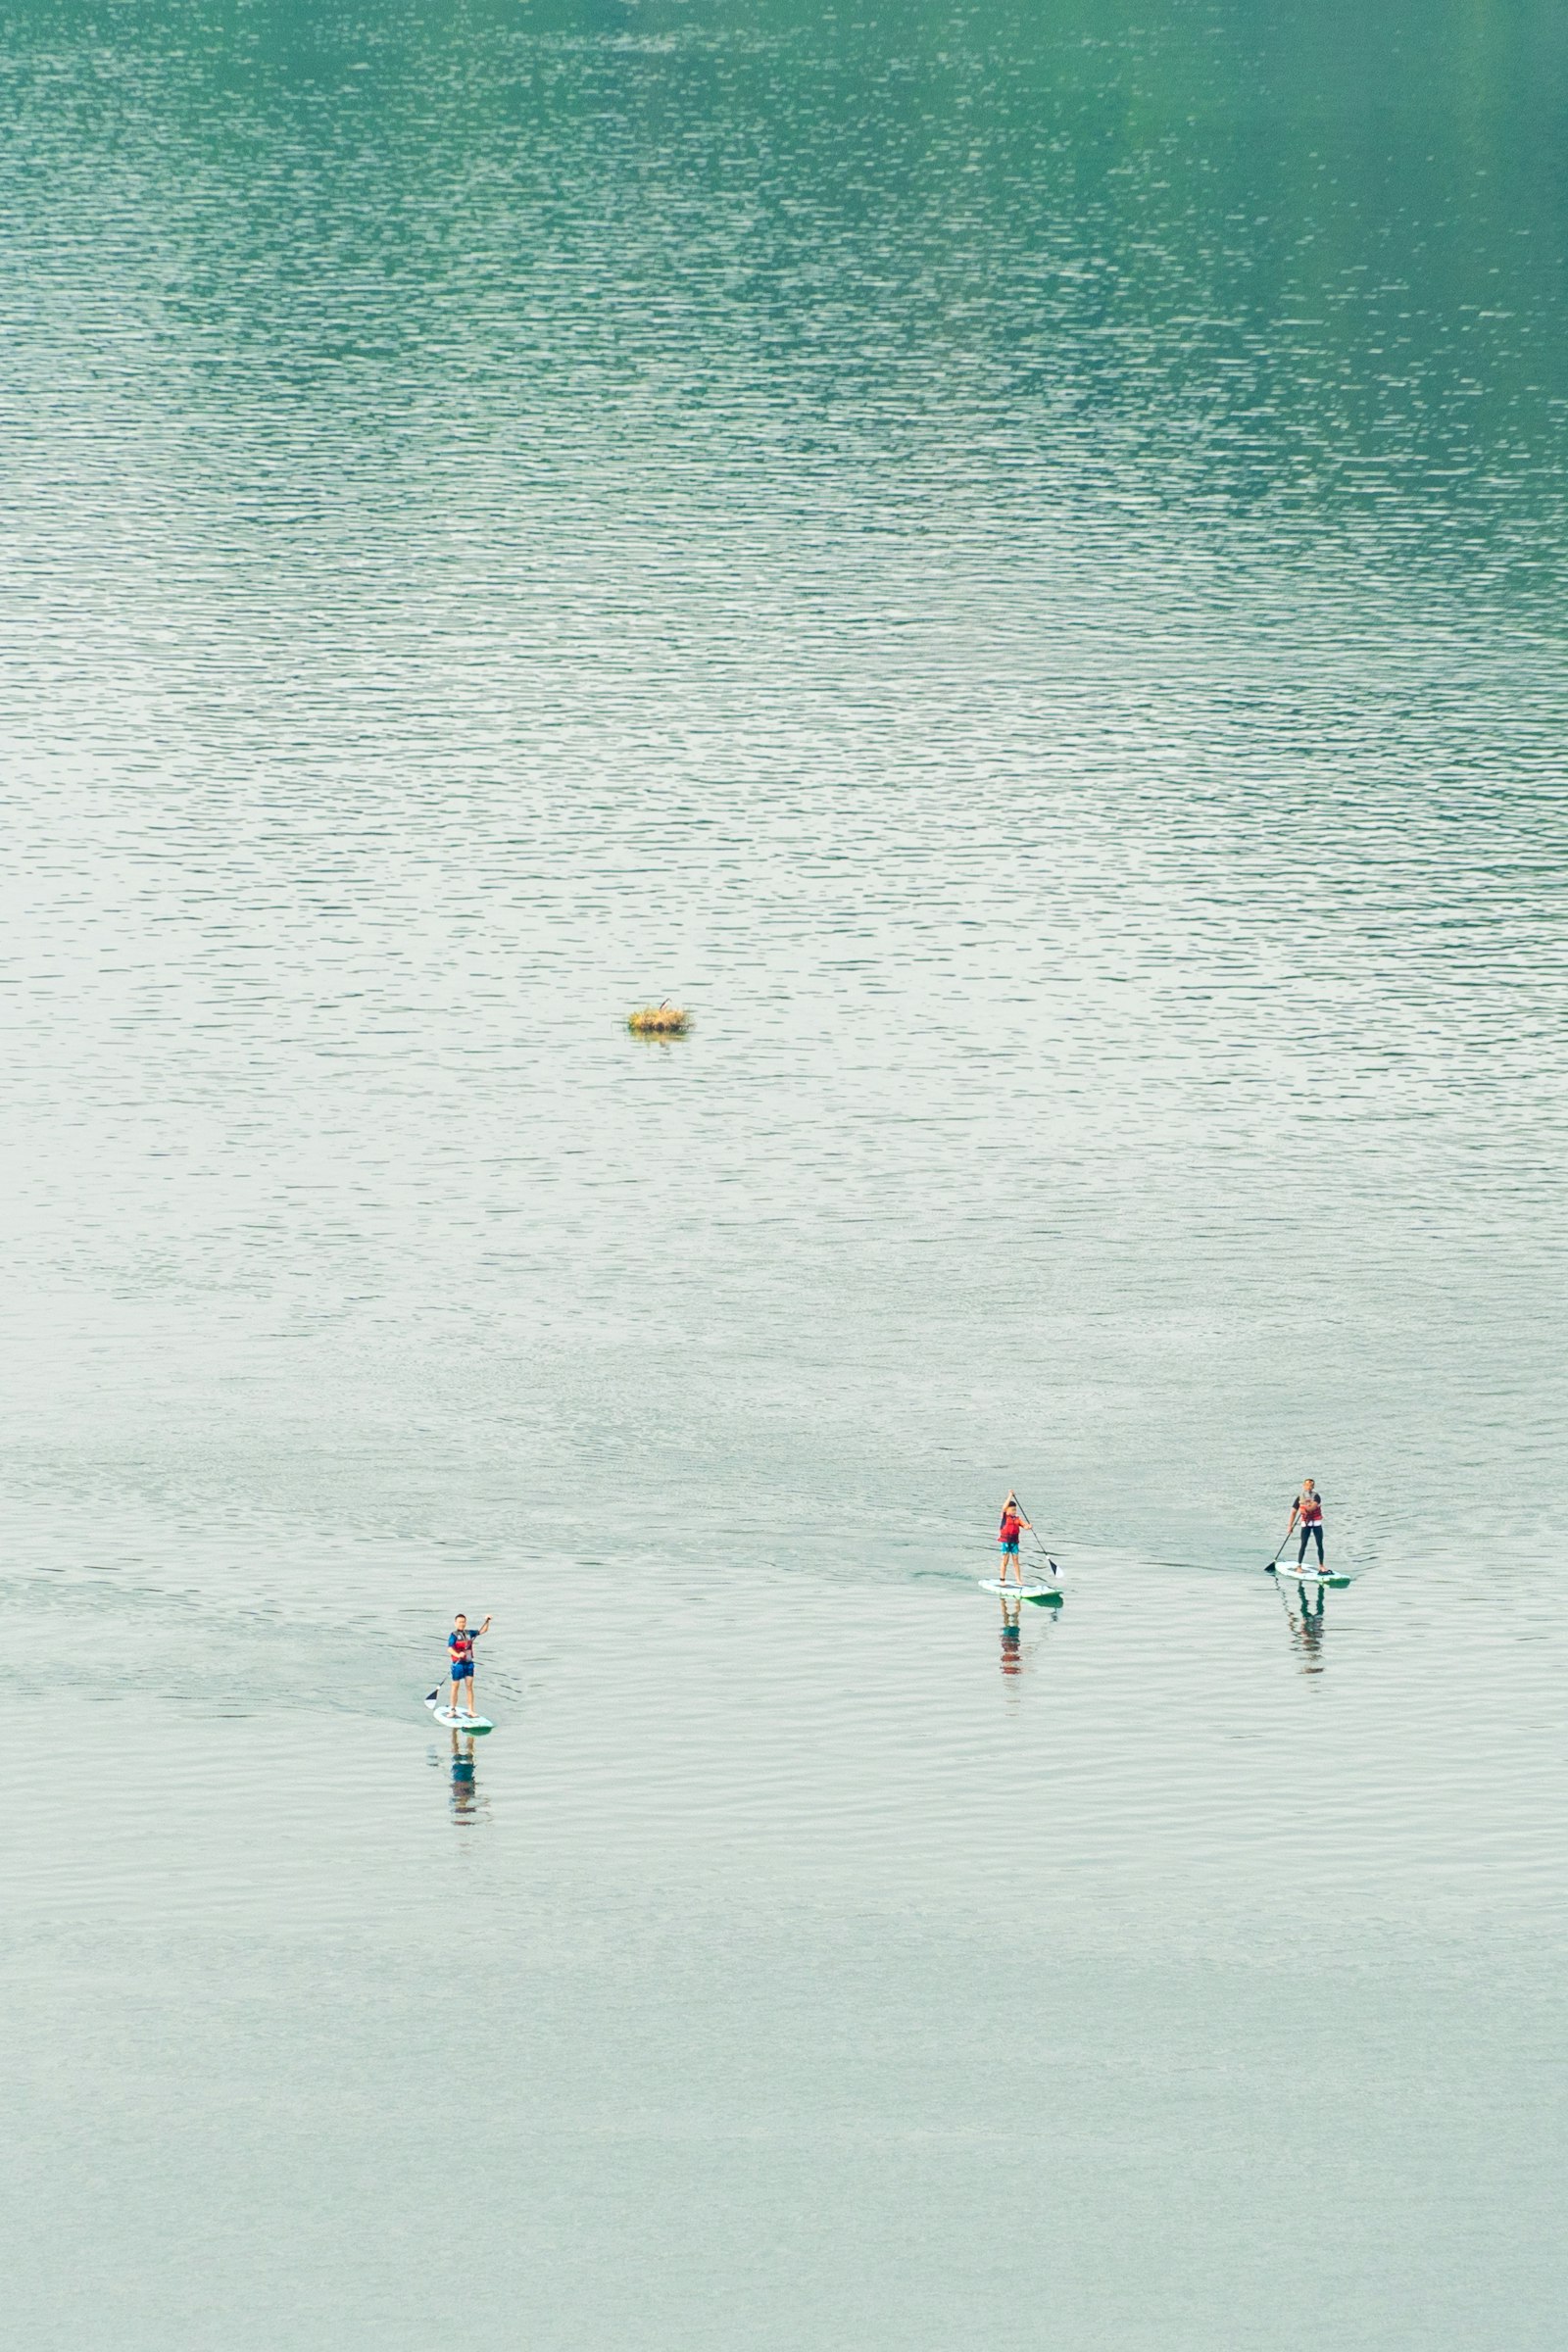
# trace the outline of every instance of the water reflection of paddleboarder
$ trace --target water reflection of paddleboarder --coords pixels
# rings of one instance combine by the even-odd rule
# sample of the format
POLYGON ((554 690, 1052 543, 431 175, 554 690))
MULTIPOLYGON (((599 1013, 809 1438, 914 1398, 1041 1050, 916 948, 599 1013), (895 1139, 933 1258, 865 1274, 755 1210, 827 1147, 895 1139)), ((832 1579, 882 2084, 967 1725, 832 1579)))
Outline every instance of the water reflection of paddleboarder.
POLYGON ((1022 1674, 1022 1660, 1020 1621, 1021 1615, 1021 1598, 1010 1598, 1004 1596, 1002 1600, 1001 1654, 1001 1671, 1004 1677, 1012 1678, 1022 1674))
POLYGON ((1033 1670, 1034 1660, 1043 1639, 1056 1621, 1054 1612, 1048 1611, 1036 1617, 1029 1642, 1024 1642, 1023 1607, 1028 1595, 1009 1587, 1000 1597, 1000 1669, 1004 1687, 1006 1703, 1011 1707, 1022 1699, 1022 1682, 1033 1670))
POLYGON ((1320 1674, 1323 1670, 1323 1649, 1325 1619, 1326 1587, 1310 1588, 1300 1583, 1296 1586, 1297 1600, 1294 1606, 1287 1591, 1282 1580, 1281 1592, 1293 1643, 1303 1655, 1302 1674, 1320 1674))
POLYGON ((460 1818, 471 1818, 474 1812, 475 1788, 475 1740, 471 1734, 461 1734, 454 1728, 451 1737, 452 1760, 451 1768, 452 1805, 454 1814, 460 1818))
POLYGON ((1020 1592, 1022 1589, 1020 1550, 1020 1534, 1024 1531, 1032 1532, 1031 1524, 1021 1514, 1015 1493, 1010 1489, 1002 1508, 998 1539, 1002 1556, 1000 1580, 1004 1585, 1008 1580, 1009 1565, 1015 1572, 1020 1592))

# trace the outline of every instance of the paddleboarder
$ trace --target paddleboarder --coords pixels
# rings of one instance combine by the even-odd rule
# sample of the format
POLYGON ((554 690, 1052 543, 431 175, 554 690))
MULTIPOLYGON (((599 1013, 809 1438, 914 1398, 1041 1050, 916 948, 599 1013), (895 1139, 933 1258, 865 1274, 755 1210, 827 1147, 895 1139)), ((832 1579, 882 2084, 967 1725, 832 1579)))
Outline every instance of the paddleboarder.
POLYGON ((1318 1566, 1321 1572, 1324 1565, 1323 1507, 1313 1478, 1302 1479, 1300 1491, 1293 1503, 1286 1543, 1299 1523, 1300 1535, 1298 1563, 1298 1568, 1304 1561, 1309 1541, 1315 1540, 1318 1566))
POLYGON ((448 1637, 451 1682, 450 1709, 455 1715, 458 1711, 458 1692, 466 1682, 468 1693, 466 1711, 470 1715, 476 1714, 476 1694, 474 1677, 474 1642, 488 1631, 491 1621, 488 1615, 477 1629, 469 1630, 466 1615, 460 1612, 455 1618, 453 1631, 448 1637))
POLYGON ((1021 1514, 1015 1494, 1010 1489, 1002 1508, 998 1540, 1002 1554, 1001 1583, 1007 1583, 1009 1566, 1016 1571, 1020 1591, 1022 1586, 1020 1551, 1020 1536, 1023 1531, 1032 1531, 1031 1525, 1021 1514))

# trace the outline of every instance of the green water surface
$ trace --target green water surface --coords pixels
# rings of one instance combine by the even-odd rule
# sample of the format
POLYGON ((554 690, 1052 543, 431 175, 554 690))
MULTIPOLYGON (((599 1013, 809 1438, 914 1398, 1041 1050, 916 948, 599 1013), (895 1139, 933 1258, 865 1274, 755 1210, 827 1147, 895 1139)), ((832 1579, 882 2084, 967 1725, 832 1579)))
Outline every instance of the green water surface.
POLYGON ((5 2251, 10 2328, 98 2352, 425 2347, 444 2333, 537 2351, 1556 2352, 1568 2328, 1562 2238, 1564 1154, 1568 16, 1544 0, 797 6, 773 0, 22 6, 0 19, 0 1364, 5 2251), (1010 1484, 1063 1564, 1061 1610, 1010 1612, 978 1587, 1010 1484), (1349 1587, 1318 1598, 1262 1573, 1307 1472, 1349 1587), (484 1616, 477 1752, 425 1716, 453 1610, 484 1616), (669 995, 694 1013, 676 1044, 629 1039, 626 1011, 669 995))

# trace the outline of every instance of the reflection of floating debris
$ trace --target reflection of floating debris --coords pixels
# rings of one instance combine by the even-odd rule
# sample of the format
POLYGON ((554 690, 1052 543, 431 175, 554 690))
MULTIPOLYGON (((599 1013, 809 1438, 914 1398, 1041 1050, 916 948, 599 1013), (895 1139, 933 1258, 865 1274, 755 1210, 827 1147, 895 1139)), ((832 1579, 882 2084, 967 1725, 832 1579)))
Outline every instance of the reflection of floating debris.
POLYGON ((640 1008, 629 1015, 627 1025, 632 1034, 648 1036, 683 1035, 689 1027, 689 1015, 683 1007, 671 1005, 666 1000, 657 1006, 640 1008))

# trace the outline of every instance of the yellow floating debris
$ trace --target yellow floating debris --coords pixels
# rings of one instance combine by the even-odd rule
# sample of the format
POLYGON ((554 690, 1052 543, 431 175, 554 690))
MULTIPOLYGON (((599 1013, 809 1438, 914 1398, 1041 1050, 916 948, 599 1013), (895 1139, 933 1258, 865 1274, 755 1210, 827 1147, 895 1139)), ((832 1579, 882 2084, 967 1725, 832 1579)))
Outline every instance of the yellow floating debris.
POLYGON ((645 1007, 634 1011, 628 1016, 627 1027, 633 1034, 647 1036, 663 1036, 684 1034, 689 1027, 689 1017, 685 1008, 669 1004, 666 1001, 656 1006, 645 1007))

